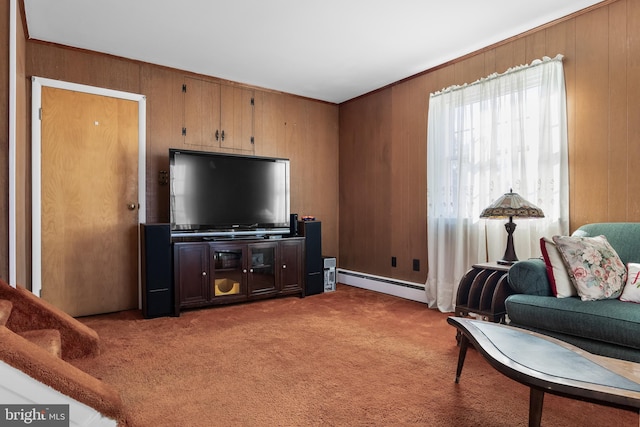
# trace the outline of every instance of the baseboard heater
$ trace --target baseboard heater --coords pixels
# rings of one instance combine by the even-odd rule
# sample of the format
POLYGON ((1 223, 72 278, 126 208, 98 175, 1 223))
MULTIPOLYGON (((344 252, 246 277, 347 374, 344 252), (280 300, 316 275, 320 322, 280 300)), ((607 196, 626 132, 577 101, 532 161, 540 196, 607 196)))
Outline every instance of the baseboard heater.
POLYGON ((426 303, 425 285, 423 284, 389 278, 358 272, 338 268, 337 272, 338 283, 375 291, 415 301, 426 303))

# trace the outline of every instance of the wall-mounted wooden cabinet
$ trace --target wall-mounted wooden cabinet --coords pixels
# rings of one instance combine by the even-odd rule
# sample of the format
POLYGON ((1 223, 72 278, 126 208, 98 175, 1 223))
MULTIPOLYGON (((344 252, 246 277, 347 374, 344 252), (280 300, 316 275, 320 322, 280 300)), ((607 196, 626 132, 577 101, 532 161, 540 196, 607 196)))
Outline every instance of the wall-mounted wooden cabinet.
POLYGON ((255 90, 255 97, 254 127, 255 135, 256 155, 275 157, 289 157, 290 155, 286 149, 286 121, 287 121, 285 109, 286 101, 286 96, 282 94, 265 91, 255 90))
POLYGON ((223 149, 246 153, 254 153, 254 91, 246 88, 224 85, 210 81, 189 77, 185 77, 182 89, 184 97, 184 118, 182 132, 183 142, 186 147, 201 149, 223 149))

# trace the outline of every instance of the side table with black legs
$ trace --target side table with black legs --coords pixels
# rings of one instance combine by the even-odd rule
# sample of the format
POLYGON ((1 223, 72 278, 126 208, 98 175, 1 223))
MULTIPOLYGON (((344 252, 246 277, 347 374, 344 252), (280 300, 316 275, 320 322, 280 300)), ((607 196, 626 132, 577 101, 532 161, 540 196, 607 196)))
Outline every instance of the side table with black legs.
POLYGON ((506 298, 513 293, 507 281, 507 277, 510 265, 505 265, 494 262, 476 264, 466 273, 460 282, 457 293, 455 311, 456 316, 465 317, 474 317, 479 320, 483 320, 498 323, 505 323, 506 310, 505 305, 506 298))

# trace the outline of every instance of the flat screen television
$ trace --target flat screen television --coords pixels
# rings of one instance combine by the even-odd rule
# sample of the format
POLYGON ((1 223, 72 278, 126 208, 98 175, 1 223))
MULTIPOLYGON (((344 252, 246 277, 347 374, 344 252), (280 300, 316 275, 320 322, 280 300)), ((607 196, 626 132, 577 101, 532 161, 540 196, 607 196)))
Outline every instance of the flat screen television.
POLYGON ((281 231, 288 231, 290 216, 290 163, 288 159, 226 154, 177 149, 169 149, 170 174, 170 219, 172 232, 195 232, 217 234, 250 233, 254 231, 264 231, 274 234, 281 231))

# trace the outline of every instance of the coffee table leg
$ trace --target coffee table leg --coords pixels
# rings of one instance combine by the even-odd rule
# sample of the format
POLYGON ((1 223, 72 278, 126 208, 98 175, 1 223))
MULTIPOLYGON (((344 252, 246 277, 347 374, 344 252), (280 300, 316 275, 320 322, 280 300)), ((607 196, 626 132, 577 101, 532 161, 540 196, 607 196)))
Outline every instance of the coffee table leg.
POLYGON ((543 406, 544 394, 543 390, 531 387, 530 392, 530 397, 529 420, 529 427, 539 427, 541 422, 542 410, 543 406))
POLYGON ((458 361, 455 382, 456 384, 459 383, 459 379, 461 374, 465 359, 468 345, 469 341, 468 337, 463 333, 461 333, 460 340, 460 348, 458 361))

